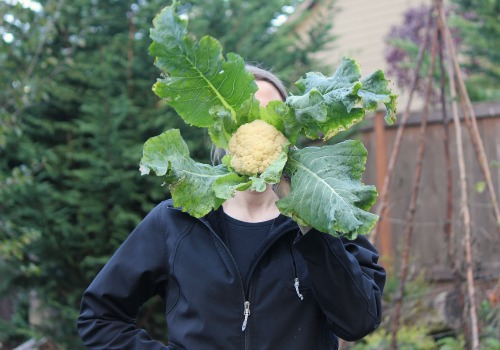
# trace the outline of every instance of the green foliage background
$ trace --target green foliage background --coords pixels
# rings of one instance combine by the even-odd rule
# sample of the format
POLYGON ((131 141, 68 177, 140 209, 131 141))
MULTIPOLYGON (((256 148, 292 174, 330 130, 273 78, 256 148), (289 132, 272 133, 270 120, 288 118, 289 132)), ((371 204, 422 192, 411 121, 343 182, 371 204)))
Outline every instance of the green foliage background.
MULTIPOLYGON (((158 202, 169 195, 157 178, 141 177, 138 168, 144 142, 150 137, 170 128, 180 128, 195 160, 208 161, 210 144, 204 130, 188 127, 152 93, 151 88, 159 73, 148 53, 150 27, 154 15, 168 3, 159 0, 123 1, 76 0, 69 2, 58 0, 42 0, 32 10, 15 1, 2 0, 0 4, 0 13, 5 14, 0 24, 0 80, 3 84, 0 94, 0 274, 0 297, 15 304, 15 312, 11 319, 0 321, 0 342, 7 346, 13 346, 34 335, 48 335, 66 349, 82 348, 74 327, 82 292, 113 252, 144 215, 158 202), (44 308, 34 313, 29 307, 34 296, 43 302, 44 308), (35 313, 43 319, 36 327, 28 321, 35 313)), ((237 51, 244 59, 273 69, 290 84, 304 72, 320 68, 310 57, 332 38, 326 34, 331 22, 319 23, 310 33, 311 42, 303 41, 293 34, 293 25, 274 26, 275 20, 301 1, 268 0, 248 1, 227 0, 183 1, 182 9, 190 16, 190 30, 200 36, 207 34, 219 39, 226 51, 237 51)), ((147 328, 157 339, 166 339, 161 301, 153 300, 142 309, 138 324, 147 328)))
MULTIPOLYGON (((461 68, 464 74, 465 82, 469 96, 472 101, 500 101, 500 0, 451 0, 444 3, 446 14, 461 68)), ((386 60, 389 66, 388 72, 396 77, 399 86, 403 89, 409 91, 413 75, 417 62, 416 58, 427 31, 425 27, 427 12, 431 7, 430 3, 408 8, 402 21, 387 33, 386 60)), ((430 55, 432 38, 432 29, 428 33, 427 50, 424 54, 420 70, 420 80, 416 92, 423 94, 426 82, 422 77, 427 77, 431 59, 430 55)), ((434 13, 430 23, 430 28, 435 28, 437 24, 434 13)), ((437 86, 439 85, 440 75, 439 71, 435 71, 434 75, 437 86)))
POLYGON ((467 88, 472 100, 500 100, 500 4, 500 0, 452 0, 458 14, 452 18, 450 23, 453 27, 458 29, 463 41, 463 49, 460 53, 462 57, 463 68, 465 69, 468 75, 467 88))

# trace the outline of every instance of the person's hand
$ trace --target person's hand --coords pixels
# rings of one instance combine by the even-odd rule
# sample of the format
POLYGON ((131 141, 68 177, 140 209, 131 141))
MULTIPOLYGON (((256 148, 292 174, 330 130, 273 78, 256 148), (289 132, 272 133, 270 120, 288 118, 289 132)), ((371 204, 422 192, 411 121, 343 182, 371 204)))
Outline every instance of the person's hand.
MULTIPOLYGON (((291 189, 291 184, 289 176, 285 174, 283 174, 279 183, 274 186, 273 189, 276 194, 278 197, 280 199, 284 197, 290 193, 291 189)), ((306 233, 312 228, 308 226, 303 226, 299 224, 299 227, 303 235, 304 234, 306 233)))

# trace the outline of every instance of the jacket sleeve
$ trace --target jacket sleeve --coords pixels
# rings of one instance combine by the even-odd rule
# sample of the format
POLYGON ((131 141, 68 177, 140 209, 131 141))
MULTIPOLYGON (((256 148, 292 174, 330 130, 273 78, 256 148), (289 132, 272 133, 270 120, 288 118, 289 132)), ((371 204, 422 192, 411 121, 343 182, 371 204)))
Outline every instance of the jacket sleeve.
POLYGON ((377 264, 379 255, 375 249, 364 236, 359 236, 352 241, 319 232, 313 229, 298 239, 295 245, 306 261, 308 266, 315 296, 335 334, 348 341, 358 340, 377 328, 381 321, 381 299, 386 277, 385 270, 377 264))
POLYGON ((84 293, 82 298, 80 314, 77 321, 79 334, 85 345, 90 349, 114 349, 129 350, 133 349, 150 350, 168 349, 163 343, 153 340, 146 331, 135 327, 135 320, 141 305, 153 296, 162 292, 166 288, 167 264, 160 213, 160 208, 156 207, 136 228, 128 237, 98 274, 84 293))

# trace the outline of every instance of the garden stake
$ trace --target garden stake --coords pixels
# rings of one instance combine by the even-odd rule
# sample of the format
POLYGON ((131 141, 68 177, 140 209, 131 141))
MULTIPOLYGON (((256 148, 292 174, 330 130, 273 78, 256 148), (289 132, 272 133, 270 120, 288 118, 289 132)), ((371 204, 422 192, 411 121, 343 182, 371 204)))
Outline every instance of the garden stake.
MULTIPOLYGON (((449 127, 449 119, 446 104, 446 74, 444 59, 444 40, 442 31, 438 30, 439 65, 440 75, 440 99, 442 116, 443 136, 443 141, 446 172, 446 185, 447 189, 446 212, 446 220, 443 227, 444 237, 447 247, 447 256, 452 272, 452 278, 456 293, 458 293, 459 306, 464 310, 462 287, 461 288, 463 277, 459 268, 454 239, 454 233, 452 225, 453 213, 452 173, 451 166, 449 127)), ((463 330, 466 331, 465 318, 463 313, 460 318, 460 323, 463 330)))
MULTIPOLYGON (((458 113, 457 96, 453 63, 451 56, 451 42, 449 32, 445 32, 446 44, 448 54, 448 73, 452 106, 453 117, 456 136, 458 161, 460 178, 461 200, 461 211, 463 215, 465 234, 465 248, 467 287, 469 308, 469 312, 471 320, 471 332, 472 350, 479 350, 479 343, 477 313, 476 309, 474 280, 472 262, 471 235, 470 209, 468 205, 467 182, 464 155, 464 151, 461 127, 458 113)), ((442 7, 437 3, 438 17, 442 28, 444 29, 442 7)))
POLYGON ((482 171, 490 196, 495 214, 498 232, 500 233, 500 211, 496 195, 495 189, 493 185, 492 178, 482 140, 477 125, 477 121, 469 96, 466 90, 465 84, 459 64, 449 28, 446 23, 446 20, 442 5, 439 10, 438 20, 438 24, 443 33, 444 38, 447 45, 450 58, 456 77, 460 99, 465 105, 463 111, 466 121, 469 122, 467 118, 470 118, 470 123, 467 123, 473 145, 476 152, 480 167, 482 171))
POLYGON ((429 110, 430 99, 433 88, 433 79, 437 48, 437 36, 438 28, 436 27, 433 34, 430 69, 427 83, 421 127, 420 129, 418 155, 416 169, 416 173, 411 197, 407 213, 407 217, 405 235, 405 245, 401 265, 399 286, 395 301, 396 304, 393 316, 391 341, 390 350, 397 350, 397 331, 398 333, 401 310, 404 298, 404 292, 408 271, 408 264, 410 253, 413 233, 414 221, 420 185, 423 161, 425 153, 427 125, 429 110))
MULTIPOLYGON (((414 75, 412 78, 412 82, 409 97, 402 117, 400 121, 388 165, 387 170, 382 189, 380 190, 380 194, 376 211, 376 215, 383 219, 387 207, 389 187, 392 179, 397 158, 398 158, 401 146, 401 143, 405 125, 409 117, 412 100, 418 84, 420 68, 425 50, 426 51, 428 35, 430 31, 430 25, 429 25, 432 14, 432 10, 430 10, 426 22, 427 31, 424 37, 422 44, 420 45, 414 75)), ((379 231, 380 225, 377 224, 374 228, 369 237, 370 243, 375 244, 379 231)))

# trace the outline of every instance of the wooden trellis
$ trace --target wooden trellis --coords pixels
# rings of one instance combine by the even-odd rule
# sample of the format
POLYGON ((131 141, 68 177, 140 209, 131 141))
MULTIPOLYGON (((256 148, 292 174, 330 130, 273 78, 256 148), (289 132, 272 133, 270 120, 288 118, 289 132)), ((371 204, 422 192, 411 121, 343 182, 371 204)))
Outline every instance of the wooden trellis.
MULTIPOLYGON (((448 259, 455 276, 460 276, 460 272, 456 262, 456 251, 453 241, 454 232, 451 225, 453 209, 451 162, 449 139, 449 122, 446 96, 449 96, 452 118, 456 140, 460 193, 460 210, 462 214, 464 233, 463 241, 465 246, 465 275, 467 300, 465 304, 470 321, 465 332, 469 349, 479 350, 479 335, 473 262, 470 212, 468 194, 466 165, 464 159, 464 143, 462 135, 463 129, 459 116, 459 108, 464 116, 465 128, 469 134, 491 201, 496 221, 500 224, 500 212, 483 143, 479 133, 473 108, 466 90, 464 80, 443 8, 442 0, 434 0, 427 19, 427 27, 430 35, 425 35, 418 54, 409 97, 400 121, 380 194, 376 213, 383 219, 387 210, 389 189, 398 157, 406 123, 410 114, 412 99, 419 81, 420 66, 425 53, 430 53, 431 61, 425 92, 420 131, 416 170, 410 201, 407 209, 404 248, 400 268, 399 284, 391 317, 392 329, 391 350, 397 349, 396 335, 400 325, 401 308, 404 301, 404 292, 407 278, 415 216, 420 187, 422 167, 426 145, 425 139, 431 95, 434 89, 434 71, 439 71, 441 76, 440 93, 441 97, 440 101, 444 133, 445 164, 447 177, 447 196, 446 201, 447 211, 446 224, 443 232, 447 246, 448 259), (433 16, 438 25, 433 29, 429 24, 433 16), (448 95, 446 92, 446 80, 448 84, 448 95), (427 38, 431 38, 433 42, 429 43, 427 38)), ((380 230, 379 223, 370 236, 371 243, 375 242, 380 230)), ((455 283, 460 283, 458 277, 455 283)))

